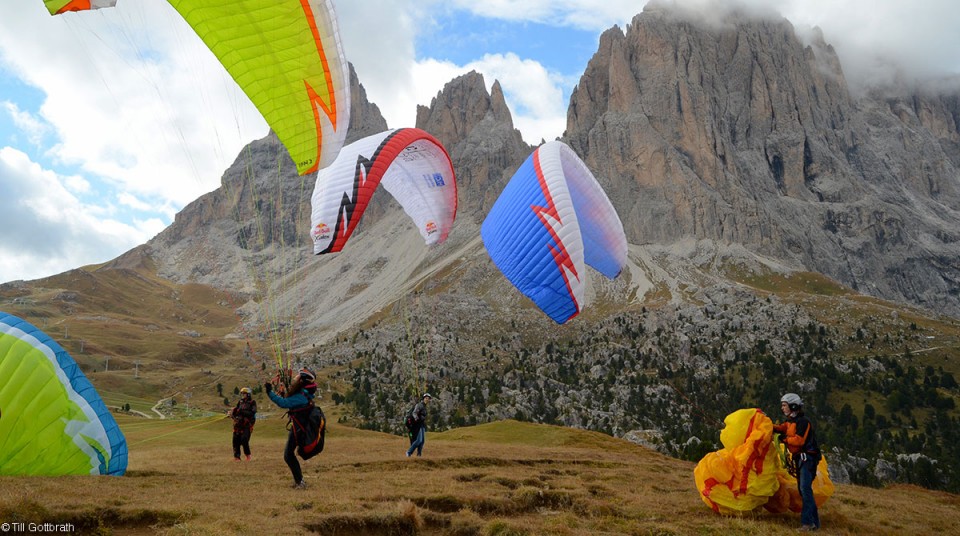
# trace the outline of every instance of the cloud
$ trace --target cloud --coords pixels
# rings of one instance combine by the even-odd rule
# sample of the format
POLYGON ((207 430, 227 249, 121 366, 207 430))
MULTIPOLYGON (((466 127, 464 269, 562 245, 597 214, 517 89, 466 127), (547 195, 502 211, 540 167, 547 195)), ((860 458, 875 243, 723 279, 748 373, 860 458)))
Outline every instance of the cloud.
POLYGON ((481 16, 506 20, 529 22, 536 22, 581 29, 593 30, 600 32, 616 24, 622 25, 630 21, 634 15, 642 11, 643 3, 632 0, 488 0, 484 2, 476 2, 472 0, 454 0, 448 4, 481 16))
MULTIPOLYGON (((856 86, 888 84, 898 79, 922 80, 960 74, 960 32, 956 28, 960 13, 956 0, 925 0, 921 2, 906 2, 902 0, 850 0, 842 2, 830 0, 654 0, 658 4, 680 8, 689 13, 697 13, 704 22, 715 21, 720 14, 737 8, 765 18, 779 13, 805 34, 807 28, 817 26, 821 28, 828 43, 835 46, 849 81, 856 86)), ((648 3, 629 0, 490 0, 483 2, 468 0, 452 0, 447 4, 485 17, 516 21, 534 21, 554 25, 601 31, 615 24, 624 25, 648 3)))
POLYGON ((871 86, 891 83, 898 79, 924 81, 960 73, 960 34, 957 30, 957 23, 960 19, 960 8, 953 0, 926 0, 922 2, 906 2, 894 0, 849 0, 845 2, 836 2, 829 0, 790 0, 781 7, 781 13, 801 31, 809 27, 819 27, 823 32, 825 40, 836 49, 848 81, 855 86, 871 86))
POLYGON ((29 113, 21 110, 16 103, 8 101, 4 101, 0 103, 10 116, 15 126, 25 134, 29 142, 34 145, 40 145, 42 140, 49 130, 48 126, 43 122, 39 120, 29 113))
POLYGON ((72 193, 79 194, 88 194, 92 192, 92 188, 90 182, 84 177, 77 175, 69 175, 61 178, 63 186, 72 193))
POLYGON ((810 38, 814 27, 820 28, 825 41, 835 48, 848 82, 854 89, 891 85, 900 81, 924 82, 960 73, 960 33, 956 28, 960 15, 960 9, 954 0, 926 0, 922 2, 906 2, 902 0, 849 0, 841 2, 833 0, 653 0, 647 3, 679 7, 689 16, 695 16, 705 22, 716 22, 723 13, 738 10, 760 17, 782 17, 790 21, 801 38, 810 38))
MULTIPOLYGON (((6 67, 45 95, 34 125, 47 125, 60 141, 47 154, 53 161, 108 180, 124 190, 171 200, 181 206, 219 185, 219 177, 247 141, 266 134, 266 125, 217 61, 168 4, 154 0, 121 3, 112 9, 50 17, 40 3, 0 8, 0 47, 6 67)), ((26 127, 30 114, 18 114, 26 127)))
POLYGON ((123 192, 118 195, 118 200, 121 205, 132 208, 132 209, 145 212, 148 211, 154 211, 157 209, 150 204, 141 200, 135 196, 125 192, 123 192))
POLYGON ((50 275, 88 264, 104 262, 146 241, 162 229, 164 224, 154 221, 144 221, 135 226, 122 223, 112 218, 97 218, 96 214, 102 212, 102 208, 81 203, 63 184, 76 178, 62 177, 51 171, 43 169, 22 152, 8 147, 0 148, 0 191, 4 192, 3 209, 0 214, 0 254, 4 261, 0 266, 0 282, 19 278, 26 274, 33 278, 50 275))
POLYGON ((376 103, 392 128, 411 126, 416 113, 415 107, 418 101, 416 85, 424 83, 414 71, 416 60, 414 41, 420 29, 418 21, 422 16, 417 3, 407 0, 368 0, 361 2, 353 0, 339 0, 336 5, 345 55, 354 66, 371 102, 376 103))
MULTIPOLYGON (((549 71, 536 61, 513 54, 477 54, 477 60, 461 65, 435 58, 417 58, 414 44, 424 31, 428 37, 434 27, 430 18, 441 2, 413 2, 402 0, 370 0, 362 2, 338 2, 336 7, 340 21, 345 53, 354 65, 370 101, 378 105, 391 128, 414 126, 417 105, 427 106, 448 81, 473 69, 483 74, 489 89, 495 79, 500 81, 516 125, 529 143, 537 143, 542 138, 551 139, 563 133, 566 120, 566 104, 563 99, 563 86, 572 87, 575 82, 558 73, 549 71), (378 39, 369 39, 369 35, 377 35, 378 39)), ((544 3, 534 3, 536 8, 530 12, 545 12, 544 3)))
POLYGON ((412 75, 412 85, 405 91, 397 91, 386 95, 382 101, 377 102, 392 128, 414 126, 417 105, 429 106, 432 100, 450 80, 471 71, 476 71, 483 75, 489 92, 494 80, 499 80, 516 126, 528 143, 538 143, 542 139, 552 139, 561 135, 566 125, 566 105, 563 99, 563 76, 550 72, 539 63, 532 60, 522 60, 514 54, 501 55, 486 55, 476 61, 460 66, 450 62, 428 59, 412 63, 409 68, 412 75))
POLYGON ((560 136, 564 131, 566 124, 566 103, 563 97, 563 87, 568 82, 559 74, 550 72, 538 62, 529 59, 523 60, 513 53, 504 55, 499 54, 485 55, 481 59, 466 66, 466 70, 475 70, 484 75, 485 81, 490 87, 495 79, 500 81, 505 97, 514 119, 514 123, 528 143, 537 144, 541 139, 550 140, 560 136))

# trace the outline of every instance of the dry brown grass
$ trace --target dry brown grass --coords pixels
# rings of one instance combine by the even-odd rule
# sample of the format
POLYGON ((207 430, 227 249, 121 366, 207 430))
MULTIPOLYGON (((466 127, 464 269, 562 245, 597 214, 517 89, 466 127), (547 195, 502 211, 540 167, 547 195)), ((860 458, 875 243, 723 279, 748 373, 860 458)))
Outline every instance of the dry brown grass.
MULTIPOLYGON (((800 524, 797 514, 774 515, 762 512, 730 518, 714 515, 698 498, 692 478, 692 465, 601 434, 510 421, 428 435, 424 458, 405 458, 406 438, 332 425, 323 454, 303 464, 308 490, 290 490, 291 478, 282 458, 285 422, 276 415, 259 423, 253 437, 253 462, 231 461, 229 420, 214 417, 204 420, 168 422, 119 418, 130 445, 130 464, 126 477, 0 477, 0 521, 71 522, 85 533, 118 534, 302 534, 365 535, 396 534, 504 535, 517 534, 788 534, 800 524)), ((826 534, 927 534, 954 530, 960 496, 901 486, 880 490, 840 485, 836 494, 820 511, 826 534)))
POLYGON ((236 330, 239 323, 235 310, 238 299, 226 293, 196 284, 179 285, 160 278, 149 263, 136 269, 101 269, 91 266, 36 281, 25 287, 14 286, 0 287, 0 299, 4 311, 27 320, 48 334, 67 350, 101 392, 109 405, 118 406, 128 403, 137 411, 147 411, 159 399, 189 391, 196 406, 215 407, 223 401, 214 388, 218 382, 224 385, 224 394, 230 396, 233 387, 250 381, 259 364, 240 357, 243 341, 224 338, 236 330), (102 370, 109 359, 109 371, 102 370))

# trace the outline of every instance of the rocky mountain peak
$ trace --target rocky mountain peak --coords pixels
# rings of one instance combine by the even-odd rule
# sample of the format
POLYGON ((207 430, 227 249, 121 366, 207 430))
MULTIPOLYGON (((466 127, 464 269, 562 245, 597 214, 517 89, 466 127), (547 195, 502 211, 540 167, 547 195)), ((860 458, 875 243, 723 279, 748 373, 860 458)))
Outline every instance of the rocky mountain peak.
POLYGON ((960 191, 955 98, 915 94, 894 99, 851 95, 835 51, 820 37, 805 45, 785 18, 751 18, 733 11, 716 23, 699 20, 656 6, 635 17, 625 33, 614 27, 602 35, 599 48, 572 94, 565 137, 598 176, 616 206, 631 243, 670 243, 691 238, 743 244, 756 253, 784 260, 789 265, 825 274, 864 293, 960 313, 960 299, 954 291, 960 278, 960 265, 944 266, 943 258, 960 258, 960 191))
POLYGON ((492 86, 490 95, 491 107, 491 112, 494 118, 497 122, 504 123, 511 128, 513 127, 512 116, 508 107, 499 81, 495 80, 492 86))
POLYGON ((515 169, 532 150, 522 139, 520 132, 514 128, 511 115, 499 82, 494 82, 490 93, 487 92, 483 76, 474 70, 449 81, 432 101, 430 107, 418 106, 416 127, 426 130, 439 139, 447 149, 455 165, 459 196, 458 218, 469 217, 479 222, 515 169))
POLYGON ((387 130, 388 126, 378 106, 368 100, 365 88, 361 85, 353 65, 349 63, 350 75, 351 99, 351 113, 348 134, 346 142, 348 144, 368 136, 387 130))
POLYGON ((487 92, 483 76, 474 70, 449 81, 431 102, 429 107, 417 106, 416 126, 433 134, 448 148, 454 146, 469 136, 471 131, 493 111, 491 95, 487 92))

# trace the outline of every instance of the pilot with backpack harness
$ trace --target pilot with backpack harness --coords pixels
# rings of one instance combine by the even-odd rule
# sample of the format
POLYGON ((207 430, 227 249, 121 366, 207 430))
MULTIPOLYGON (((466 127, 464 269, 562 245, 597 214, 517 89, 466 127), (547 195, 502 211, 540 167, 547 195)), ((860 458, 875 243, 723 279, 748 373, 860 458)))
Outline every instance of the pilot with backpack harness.
POLYGON ((245 455, 247 461, 251 461, 251 454, 249 442, 254 427, 257 410, 256 401, 252 399, 252 389, 245 387, 240 390, 240 399, 235 406, 228 414, 234 420, 233 433, 233 453, 235 461, 241 461, 241 446, 245 455))
POLYGON ((323 450, 325 431, 325 418, 321 410, 314 403, 317 387, 315 374, 304 367, 294 378, 284 398, 273 391, 272 383, 266 383, 264 387, 270 399, 278 406, 287 410, 289 435, 284 453, 284 459, 292 473, 295 489, 303 489, 307 486, 303 479, 301 468, 296 456, 298 453, 305 461, 323 450))
POLYGON ((790 472, 796 476, 802 501, 801 518, 801 531, 811 531, 820 529, 819 515, 812 488, 812 484, 817 472, 817 467, 822 456, 811 421, 804 415, 802 398, 794 393, 786 393, 781 399, 781 410, 786 418, 785 422, 774 425, 773 430, 779 433, 778 440, 785 445, 792 456, 793 467, 790 472))
POLYGON ((413 452, 416 451, 419 458, 422 454, 422 451, 425 440, 425 423, 427 414, 426 405, 432 398, 429 393, 425 393, 417 404, 408 412, 405 422, 411 443, 406 455, 408 457, 412 456, 413 452))

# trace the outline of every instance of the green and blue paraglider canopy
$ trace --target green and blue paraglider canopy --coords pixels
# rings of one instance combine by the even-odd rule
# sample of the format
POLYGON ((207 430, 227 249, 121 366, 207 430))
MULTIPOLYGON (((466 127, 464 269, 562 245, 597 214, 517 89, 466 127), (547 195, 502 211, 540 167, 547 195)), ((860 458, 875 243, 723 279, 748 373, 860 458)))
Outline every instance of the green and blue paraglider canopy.
POLYGON ((127 463, 127 443, 116 422, 92 385, 66 350, 38 328, 15 316, 0 311, 0 437, 0 475, 124 474, 127 463))

